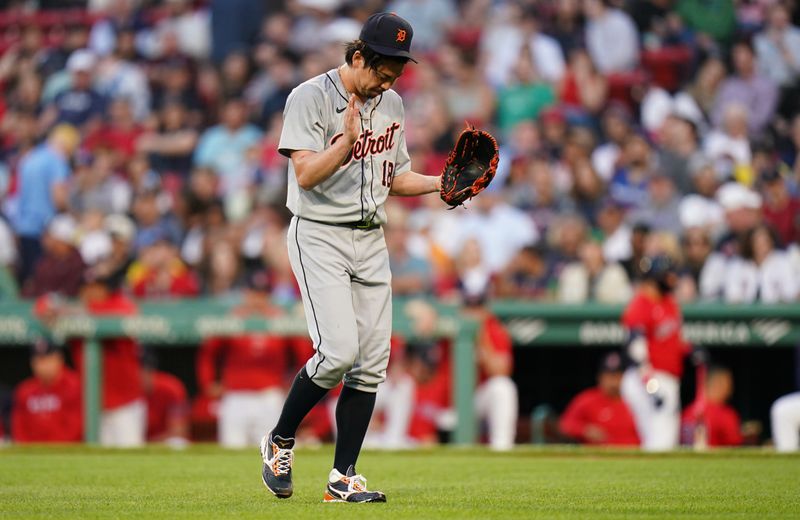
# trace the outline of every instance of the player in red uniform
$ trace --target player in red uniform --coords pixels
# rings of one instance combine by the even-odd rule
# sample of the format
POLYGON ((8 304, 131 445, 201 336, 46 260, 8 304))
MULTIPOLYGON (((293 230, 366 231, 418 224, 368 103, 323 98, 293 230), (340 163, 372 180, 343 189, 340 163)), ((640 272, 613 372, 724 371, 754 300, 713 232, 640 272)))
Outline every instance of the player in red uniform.
POLYGON ((600 366, 597 387, 585 390, 574 397, 561 417, 559 426, 562 433, 583 443, 603 445, 639 445, 639 440, 633 418, 627 406, 620 396, 620 388, 623 371, 622 357, 617 352, 606 356, 600 366))
POLYGON ((80 442, 82 437, 81 388, 78 376, 64 366, 63 354, 58 346, 46 340, 39 340, 33 345, 31 359, 32 377, 20 383, 14 394, 11 430, 13 440, 18 443, 43 442, 80 442))
MULTIPOLYGON (((102 378, 102 411, 100 429, 100 443, 105 446, 128 447, 142 446, 145 441, 147 411, 142 384, 139 345, 135 340, 125 337, 103 339, 101 343, 103 355, 102 378)), ((106 276, 102 276, 90 270, 87 274, 80 296, 87 312, 94 317, 117 316, 121 317, 135 315, 138 311, 134 303, 119 290, 123 277, 121 272, 106 276)), ((71 342, 71 353, 77 369, 82 375, 84 340, 75 340, 71 342)))
POLYGON ((147 407, 147 431, 146 436, 148 442, 163 442, 174 447, 182 447, 188 442, 189 408, 187 392, 182 382, 173 375, 156 369, 156 363, 152 352, 142 358, 142 368, 143 386, 147 407))
POLYGON ((622 322, 628 333, 627 354, 633 364, 624 374, 620 393, 634 415, 642 447, 650 451, 660 451, 672 449, 678 446, 680 425, 680 379, 683 369, 683 360, 691 349, 682 336, 682 315, 678 304, 672 293, 678 280, 672 260, 664 255, 643 257, 641 268, 643 279, 637 292, 623 313, 622 322))
MULTIPOLYGON (((205 394, 212 398, 221 397, 219 408, 218 436, 220 444, 226 447, 240 448, 252 445, 258 445, 265 431, 270 431, 278 419, 285 396, 284 387, 292 365, 293 349, 298 348, 298 342, 286 337, 265 333, 248 333, 240 336, 208 339, 201 347, 197 360, 197 371, 198 381, 205 394)), ((233 313, 239 317, 254 316, 265 318, 280 316, 282 310, 269 303, 269 285, 266 273, 256 272, 248 276, 248 288, 244 291, 242 304, 234 309, 233 313)))
POLYGON ((713 367, 707 372, 704 392, 702 396, 685 409, 682 415, 682 431, 685 435, 684 442, 688 444, 696 442, 695 432, 704 431, 704 443, 708 446, 737 446, 742 444, 743 440, 741 429, 740 419, 736 411, 726 403, 733 391, 733 378, 730 370, 720 367, 713 367), (700 431, 697 426, 702 426, 700 431))

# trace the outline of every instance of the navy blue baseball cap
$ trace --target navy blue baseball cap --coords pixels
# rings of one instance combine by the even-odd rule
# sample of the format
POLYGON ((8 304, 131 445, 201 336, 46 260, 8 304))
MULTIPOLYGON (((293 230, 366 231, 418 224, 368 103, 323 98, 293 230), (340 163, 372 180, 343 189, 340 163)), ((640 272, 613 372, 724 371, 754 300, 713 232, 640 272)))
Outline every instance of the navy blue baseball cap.
POLYGON ((406 58, 417 63, 410 53, 413 31, 411 25, 403 18, 393 13, 382 12, 371 15, 364 24, 359 37, 370 49, 379 54, 391 57, 406 58))

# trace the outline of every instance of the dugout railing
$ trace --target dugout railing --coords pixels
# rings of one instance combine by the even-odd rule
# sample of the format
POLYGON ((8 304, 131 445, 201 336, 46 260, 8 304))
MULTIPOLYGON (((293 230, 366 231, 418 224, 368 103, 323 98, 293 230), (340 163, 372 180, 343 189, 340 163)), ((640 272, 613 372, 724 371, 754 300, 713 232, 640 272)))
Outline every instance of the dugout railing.
MULTIPOLYGON (((85 440, 89 443, 97 443, 101 401, 102 355, 99 340, 110 337, 131 337, 148 344, 166 347, 199 344, 205 338, 256 332, 290 335, 307 334, 305 319, 296 313, 273 319, 247 319, 229 315, 230 308, 213 300, 187 300, 164 303, 141 303, 138 315, 120 318, 94 317, 83 314, 69 315, 46 326, 32 315, 31 304, 20 302, 0 303, 0 346, 17 346, 29 344, 37 337, 44 335, 60 338, 85 337, 84 363, 87 376, 84 380, 85 440)), ((517 347, 555 346, 563 347, 618 346, 624 341, 624 332, 618 321, 622 307, 596 304, 566 305, 512 301, 499 301, 492 308, 506 324, 517 347)), ((800 344, 800 305, 751 305, 692 304, 683 306, 685 318, 684 334, 693 344, 708 346, 774 347, 793 347, 800 344)), ((458 444, 472 444, 478 436, 473 401, 476 378, 474 344, 477 328, 475 323, 465 318, 455 306, 436 304, 438 312, 437 335, 453 339, 453 397, 458 419, 452 440, 458 444)), ((403 301, 394 304, 394 334, 413 338, 413 326, 403 311, 403 301)))

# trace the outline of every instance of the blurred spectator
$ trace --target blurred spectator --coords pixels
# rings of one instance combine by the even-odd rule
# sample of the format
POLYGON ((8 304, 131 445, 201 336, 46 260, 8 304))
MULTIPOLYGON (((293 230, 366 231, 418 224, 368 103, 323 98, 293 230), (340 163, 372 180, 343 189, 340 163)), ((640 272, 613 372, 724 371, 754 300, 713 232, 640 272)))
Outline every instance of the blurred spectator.
POLYGON ((246 106, 243 100, 234 98, 227 101, 222 109, 221 124, 207 129, 201 137, 194 154, 194 165, 209 167, 218 175, 221 181, 221 194, 226 195, 232 194, 242 186, 247 186, 248 179, 244 178, 246 170, 246 152, 251 148, 258 145, 262 137, 261 131, 253 125, 247 123, 247 115, 246 106))
POLYGON ((659 132, 659 139, 660 149, 658 153, 658 162, 661 170, 668 177, 673 180, 679 194, 685 194, 692 191, 692 177, 690 169, 692 163, 703 159, 698 132, 698 123, 676 113, 666 119, 659 132))
POLYGON ((449 81, 443 85, 443 94, 448 106, 448 110, 453 120, 458 121, 466 121, 478 126, 484 126, 490 123, 495 109, 495 97, 494 92, 486 83, 481 80, 477 66, 477 57, 473 51, 464 51, 452 46, 447 46, 440 50, 441 71, 449 81))
POLYGON ((625 207, 630 209, 643 208, 646 204, 648 187, 654 168, 651 146, 643 136, 633 134, 624 142, 619 162, 613 176, 610 181, 608 189, 610 196, 625 207))
POLYGON ((90 47, 98 56, 105 56, 111 54, 117 46, 120 32, 125 31, 138 31, 144 28, 144 22, 138 0, 90 0, 90 2, 98 4, 94 8, 101 14, 92 27, 90 35, 90 47))
POLYGON ((647 197, 644 205, 630 214, 630 221, 643 223, 655 231, 667 231, 677 235, 681 230, 681 223, 679 219, 679 209, 680 199, 677 195, 673 181, 665 172, 656 170, 653 174, 647 187, 647 197))
POLYGON ((620 395, 620 388, 624 368, 622 358, 618 353, 611 353, 604 357, 599 367, 597 378, 597 386, 583 391, 572 399, 559 420, 559 428, 563 434, 581 443, 601 445, 639 445, 639 440, 633 418, 630 411, 620 395))
POLYGON ((545 253, 541 247, 533 246, 524 246, 498 275, 496 281, 496 296, 500 298, 511 298, 535 300, 544 299, 549 299, 552 279, 545 253))
POLYGON ((749 119, 748 110, 745 106, 735 103, 731 103, 724 108, 722 126, 713 130, 707 135, 704 146, 704 154, 715 163, 716 170, 727 176, 744 183, 751 183, 750 165, 752 158, 752 152, 750 142, 748 138, 748 123, 749 119))
POLYGON ((608 262, 604 259, 603 250, 597 242, 590 241, 581 245, 579 253, 580 261, 567 264, 561 272, 558 282, 558 301, 562 303, 575 304, 590 302, 611 303, 626 303, 632 295, 632 289, 625 270, 618 264, 614 262, 608 262))
POLYGON ((74 171, 71 186, 69 204, 72 211, 79 214, 96 211, 106 214, 127 212, 130 201, 131 193, 129 184, 114 174, 114 157, 109 149, 104 148, 93 155, 89 164, 78 164, 74 171))
POLYGON ((734 70, 734 75, 725 80, 720 87, 711 116, 713 122, 716 127, 722 126, 727 108, 732 105, 741 105, 747 114, 748 128, 751 135, 757 135, 768 126, 777 106, 778 94, 776 84, 766 77, 758 74, 758 63, 751 43, 743 40, 736 43, 732 49, 732 58, 734 70))
POLYGON ((457 25, 459 10, 453 0, 391 0, 386 6, 385 11, 395 13, 409 22, 414 29, 414 48, 419 52, 435 51, 442 42, 443 37, 451 27, 457 25))
POLYGON ((576 48, 570 52, 568 65, 565 73, 561 79, 559 90, 559 100, 570 109, 580 113, 586 112, 590 115, 596 115, 606 106, 608 91, 608 83, 606 79, 596 68, 586 50, 582 48, 576 48))
POLYGON ((193 8, 193 0, 165 0, 164 5, 166 11, 164 17, 156 23, 148 37, 147 54, 152 57, 163 57, 168 46, 165 42, 170 39, 175 39, 175 45, 180 52, 193 58, 200 60, 208 58, 211 47, 210 16, 206 8, 193 8))
MULTIPOLYGON (((147 411, 142 382, 139 345, 135 340, 125 337, 102 339, 99 346, 103 349, 103 359, 101 388, 102 402, 102 411, 100 421, 100 442, 103 446, 126 447, 134 447, 144 445, 147 425, 147 411)), ((121 292, 123 273, 119 272, 105 275, 89 270, 85 276, 85 282, 81 288, 80 299, 83 305, 82 311, 96 317, 110 316, 119 318, 138 314, 137 306, 121 292)), ((87 376, 83 369, 85 339, 75 339, 70 342, 72 358, 82 378, 87 376)))
POLYGON ((105 150, 113 156, 115 169, 119 170, 134 154, 136 150, 136 143, 143 130, 137 123, 134 117, 130 100, 126 97, 119 97, 111 101, 108 107, 108 120, 100 127, 86 136, 82 146, 92 153, 98 150, 105 150))
POLYGON ((780 452, 793 452, 800 451, 800 392, 795 392, 781 397, 774 402, 770 410, 771 420, 771 427, 776 450, 780 452))
MULTIPOLYGON (((310 350, 310 346, 286 337, 263 333, 249 333, 227 338, 211 338, 202 345, 197 358, 197 376, 200 387, 205 395, 212 398, 220 398, 218 439, 222 446, 239 448, 257 445, 264 433, 270 430, 277 421, 285 395, 284 388, 294 368, 293 353, 305 360, 306 349, 310 350)), ((231 310, 232 315, 240 319, 249 318, 267 319, 282 316, 282 311, 270 302, 268 294, 270 289, 266 272, 253 272, 248 278, 248 288, 243 292, 241 304, 231 310)))
POLYGON ((81 395, 81 385, 77 374, 65 366, 62 348, 48 340, 40 339, 33 344, 31 351, 31 368, 34 376, 20 383, 15 390, 12 413, 11 433, 14 443, 56 442, 61 443, 81 442, 83 429, 81 395))
POLYGON ((791 24, 791 14, 787 6, 779 1, 768 7, 767 23, 759 33, 755 36, 754 43, 759 69, 759 73, 783 89, 783 97, 787 95, 796 95, 797 79, 800 72, 800 29, 791 24))
POLYGON ((168 101, 158 114, 158 123, 157 127, 140 135, 134 144, 137 152, 148 154, 150 161, 154 168, 165 176, 173 175, 184 181, 190 174, 192 163, 192 155, 198 140, 198 133, 189 123, 189 113, 184 105, 177 101, 168 101))
POLYGON ((416 255, 408 246, 409 239, 408 214, 400 206, 391 204, 387 206, 389 223, 385 227, 385 236, 392 274, 392 293, 396 296, 423 296, 432 293, 433 285, 431 267, 427 259, 416 255))
POLYGON ((618 202, 610 198, 606 198, 600 205, 597 215, 597 223, 598 229, 602 234, 602 245, 603 255, 606 261, 613 262, 628 260, 632 254, 632 229, 625 221, 625 214, 624 207, 618 202))
POLYGON ((700 281, 700 297, 705 300, 722 299, 726 286, 727 269, 729 262, 734 256, 741 255, 741 245, 747 242, 747 234, 761 222, 762 216, 761 210, 762 200, 757 193, 736 182, 729 182, 718 188, 716 197, 717 201, 724 211, 726 227, 725 233, 719 238, 714 251, 708 258, 701 272, 700 281))
POLYGON ((586 45, 593 62, 599 71, 604 74, 619 73, 631 71, 639 64, 639 34, 633 21, 627 13, 615 7, 607 0, 584 0, 583 5, 584 14, 587 20, 585 31, 586 45))
POLYGON ((142 191, 135 196, 132 206, 132 211, 136 226, 136 234, 133 245, 137 252, 160 239, 176 244, 180 241, 180 230, 178 225, 170 214, 163 210, 163 199, 158 191, 159 185, 151 182, 145 179, 142 187, 142 191))
POLYGON ((774 230, 763 223, 744 234, 739 256, 732 257, 727 267, 724 296, 726 303, 751 303, 757 300, 765 303, 794 302, 800 293, 800 281, 796 278, 788 257, 780 247, 780 241, 774 230))
POLYGON ((782 243, 787 245, 796 242, 800 242, 800 198, 794 197, 789 193, 785 180, 779 171, 772 169, 762 173, 760 177, 764 198, 763 211, 764 219, 777 233, 782 243))
POLYGON ((153 241, 146 244, 139 250, 137 258, 130 266, 127 272, 127 281, 133 295, 138 298, 159 299, 164 299, 195 296, 199 294, 199 283, 193 271, 188 268, 181 259, 176 245, 163 235, 155 237, 153 241))
POLYGON ((161 442, 177 448, 184 446, 188 442, 189 424, 189 409, 187 392, 182 382, 175 376, 166 372, 157 370, 154 356, 150 354, 143 357, 142 366, 143 389, 147 406, 147 429, 146 438, 148 442, 161 442))
POLYGON ((28 298, 35 298, 53 292, 69 297, 77 296, 83 279, 84 263, 79 252, 75 246, 77 227, 73 218, 66 214, 61 214, 52 219, 42 240, 44 254, 37 260, 31 276, 22 287, 22 296, 28 298))
POLYGON ((16 213, 12 215, 14 230, 19 235, 20 249, 20 258, 18 280, 23 283, 31 272, 42 251, 40 239, 48 223, 58 212, 66 209, 68 202, 67 180, 70 173, 69 160, 78 145, 80 137, 74 127, 61 125, 52 130, 47 141, 25 155, 20 164, 18 178, 18 199, 16 213))
POLYGON ((496 87, 509 84, 519 72, 514 72, 521 67, 532 68, 541 80, 555 85, 561 80, 565 70, 564 54, 557 41, 540 30, 539 16, 531 6, 526 7, 512 3, 507 3, 498 9, 496 16, 484 31, 481 38, 481 49, 484 58, 485 74, 489 83, 496 87), (529 63, 520 64, 518 60, 525 60, 529 63))
POLYGON ((105 99, 92 85, 97 65, 97 58, 92 52, 86 49, 80 49, 73 52, 70 56, 66 66, 70 79, 67 87, 53 98, 51 103, 45 107, 40 119, 40 130, 44 132, 49 131, 53 124, 66 123, 74 126, 85 132, 96 129, 101 122, 106 103, 105 99))
POLYGON ((714 0, 710 2, 703 0, 678 0, 676 7, 678 13, 689 29, 696 33, 695 38, 699 47, 706 52, 715 49, 715 43, 725 46, 732 38, 736 28, 736 16, 733 0, 714 0))
POLYGON ((499 128, 504 135, 508 136, 513 127, 522 121, 528 119, 536 119, 544 108, 555 103, 556 99, 553 87, 544 81, 531 59, 531 50, 526 46, 522 46, 512 71, 512 78, 507 85, 500 88, 497 97, 497 120, 499 128))
POLYGON ((701 273, 706 262, 713 249, 710 233, 705 228, 699 227, 691 227, 686 229, 682 238, 682 249, 684 253, 684 268, 681 274, 681 281, 679 297, 682 301, 690 301, 696 299, 699 295, 701 273))
POLYGON ((259 0, 211 0, 210 5, 211 33, 211 56, 214 62, 220 64, 232 52, 242 51, 247 52, 255 44, 262 21, 265 15, 265 4, 259 0))
POLYGON ((603 133, 606 141, 592 152, 591 158, 593 167, 604 181, 609 181, 614 174, 622 153, 622 149, 632 134, 631 121, 631 115, 628 109, 618 102, 609 106, 604 112, 601 119, 603 133))
POLYGON ((727 402, 733 393, 733 377, 730 370, 720 367, 710 367, 706 375, 704 392, 703 396, 684 409, 682 416, 682 431, 684 438, 684 444, 704 443, 712 447, 741 445, 743 441, 740 420, 737 413, 727 402))

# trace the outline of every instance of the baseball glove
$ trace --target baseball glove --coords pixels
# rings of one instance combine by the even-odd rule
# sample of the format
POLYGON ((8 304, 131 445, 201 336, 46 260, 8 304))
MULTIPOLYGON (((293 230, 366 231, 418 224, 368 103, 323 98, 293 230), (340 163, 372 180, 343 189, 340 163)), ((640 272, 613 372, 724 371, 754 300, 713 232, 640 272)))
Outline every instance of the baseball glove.
POLYGON ((498 146, 494 137, 488 133, 469 126, 461 133, 454 148, 449 155, 442 173, 440 196, 443 201, 453 208, 461 205, 485 189, 494 177, 499 159, 498 146))

